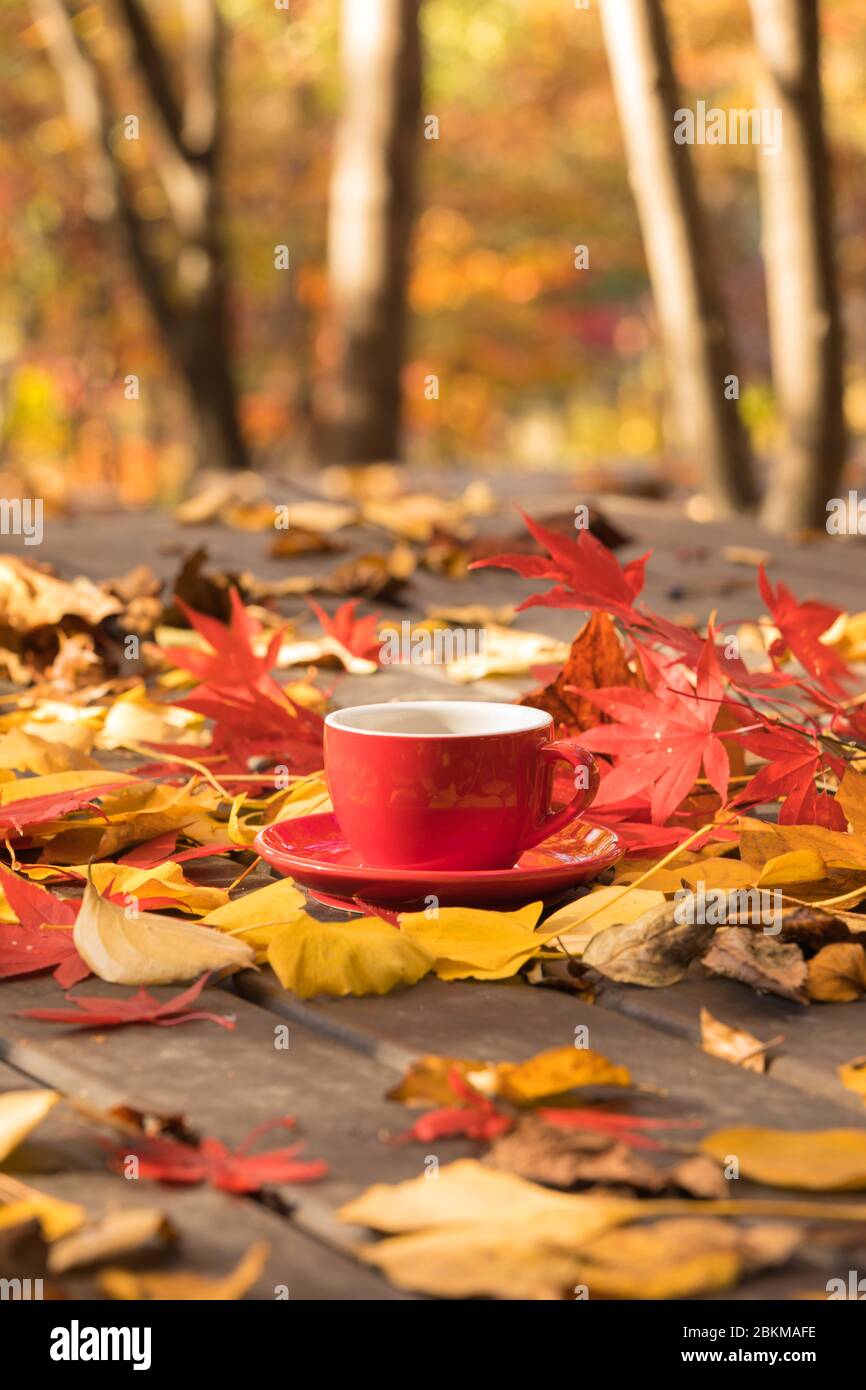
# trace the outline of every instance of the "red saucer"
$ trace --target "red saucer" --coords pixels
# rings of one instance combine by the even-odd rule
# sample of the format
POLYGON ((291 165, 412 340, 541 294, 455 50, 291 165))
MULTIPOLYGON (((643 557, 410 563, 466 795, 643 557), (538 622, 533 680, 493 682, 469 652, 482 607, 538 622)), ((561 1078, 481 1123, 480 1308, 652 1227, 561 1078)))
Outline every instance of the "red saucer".
POLYGON ((514 866, 503 870, 457 871, 372 868, 363 866, 342 835, 332 812, 281 821, 258 832, 254 847, 259 855, 282 873, 291 877, 303 888, 357 912, 354 898, 404 911, 423 907, 428 896, 435 896, 441 905, 491 907, 514 906, 560 894, 573 886, 592 880, 621 857, 622 850, 617 837, 611 830, 576 821, 531 850, 526 851, 514 866))

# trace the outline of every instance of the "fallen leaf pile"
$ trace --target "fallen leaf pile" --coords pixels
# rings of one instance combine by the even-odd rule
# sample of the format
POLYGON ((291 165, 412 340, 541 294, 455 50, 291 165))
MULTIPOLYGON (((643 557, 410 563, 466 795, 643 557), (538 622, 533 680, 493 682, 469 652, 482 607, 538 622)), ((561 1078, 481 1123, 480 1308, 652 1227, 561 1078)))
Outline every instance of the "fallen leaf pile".
MULTIPOLYGON (((463 990, 485 980, 573 989, 585 1000, 716 977, 799 1008, 861 1003, 866 995, 866 722, 862 673, 864 618, 798 596, 757 568, 757 598, 765 614, 752 627, 681 625, 653 611, 643 596, 647 556, 620 563, 597 524, 583 532, 526 518, 527 536, 498 544, 478 530, 493 504, 484 485, 450 499, 406 491, 399 477, 338 469, 329 497, 298 499, 283 531, 262 492, 227 483, 185 505, 180 520, 255 531, 290 573, 274 581, 206 570, 204 550, 187 555, 171 593, 144 566, 101 585, 0 556, 0 663, 13 687, 0 700, 0 982, 43 976, 39 1007, 21 1010, 32 1027, 98 1029, 200 1026, 218 1051, 236 1022, 204 989, 242 970, 261 969, 295 997, 385 995, 433 976, 463 990), (331 807, 321 765, 324 718, 346 675, 368 682, 370 702, 381 698, 384 618, 368 604, 402 602, 426 569, 462 577, 489 566, 507 567, 535 586, 520 608, 576 611, 571 644, 513 626, 514 609, 461 602, 406 622, 410 641, 476 625, 488 636, 484 649, 443 661, 454 684, 530 672, 536 687, 520 701, 551 713, 559 735, 578 736, 600 761, 601 785, 587 819, 618 834, 625 854, 608 876, 550 912, 540 900, 508 911, 447 907, 319 920, 290 879, 260 886, 252 844, 260 828, 331 807), (375 538, 362 554, 343 554, 343 530, 359 523, 375 538)), ((594 1051, 567 1047, 516 1063, 445 1057, 421 1058, 394 1098, 424 1107, 400 1141, 484 1145, 484 1160, 443 1167, 437 1182, 376 1189, 347 1208, 347 1217, 389 1236, 362 1253, 403 1287, 453 1295, 560 1297, 582 1284, 599 1296, 668 1297, 721 1291, 797 1250, 802 1209, 779 1206, 773 1223, 740 1227, 720 1186, 719 1162, 734 1154, 744 1175, 772 1186, 843 1192, 866 1188, 862 1129, 805 1134, 739 1129, 687 1144, 687 1116, 640 1114, 627 1070, 594 1051)), ((157 1181, 207 1182, 234 1193, 323 1176, 323 1165, 298 1157, 296 1146, 261 1154, 146 1135, 128 1150, 157 1181)), ((94 1227, 75 1208, 13 1185, 0 1190, 0 1231, 16 1206, 16 1240, 68 1238, 117 1258, 130 1243, 169 1240, 158 1217, 94 1227)), ((721 1009, 698 1018, 702 1049, 726 1064, 771 1074, 785 1028, 742 1028, 721 1009)), ((4 1136, 0 1096, 0 1160, 57 1097, 41 1092, 22 1103, 4 1136)), ((203 1297, 232 1297, 259 1278, 262 1252, 256 1247, 203 1297)), ((114 1267, 104 1285, 116 1297, 162 1297, 170 1286, 114 1267)), ((850 1091, 866 1095, 856 1042, 828 1064, 850 1091)), ((52 1255, 57 1270, 78 1259, 75 1245, 52 1255)), ((553 793, 564 801, 573 791, 562 772, 553 793)))
MULTIPOLYGON (((424 1176, 396 1184, 377 1184, 341 1208, 342 1220, 380 1233, 386 1238, 357 1248, 359 1258, 381 1270, 396 1286, 441 1297, 464 1298, 487 1296, 510 1300, 580 1298, 657 1299, 721 1293, 763 1269, 785 1264, 807 1237, 803 1222, 826 1220, 828 1207, 806 1201, 693 1200, 678 1198, 639 1199, 613 1196, 604 1191, 573 1194, 554 1191, 516 1175, 465 1158, 440 1168, 434 1181, 424 1176), (728 1218, 774 1217, 744 1226, 728 1218)), ((866 1204, 833 1207, 833 1220, 863 1222, 866 1204)))
MULTIPOLYGON (((21 1181, 8 1164, 20 1147, 63 1099, 50 1089, 0 1092, 0 1275, 4 1278, 46 1278, 49 1297, 67 1297, 62 1280, 73 1271, 92 1270, 102 1294, 115 1299, 239 1300, 259 1280, 270 1253, 268 1242, 256 1241, 241 1258, 236 1268, 222 1277, 201 1276, 185 1270, 152 1268, 179 1251, 183 1242, 174 1224, 158 1206, 111 1206, 100 1216, 90 1216, 84 1207, 54 1198, 21 1181), (113 1262, 135 1257, 145 1268, 128 1268, 113 1262)), ((291 1115, 259 1126, 234 1150, 212 1137, 196 1143, 140 1132, 140 1117, 109 1112, 87 1114, 107 1129, 121 1130, 126 1136, 122 1145, 82 1130, 82 1137, 94 1138, 118 1170, 128 1174, 131 1162, 137 1164, 139 1177, 166 1184, 207 1185, 231 1194, 254 1194, 266 1187, 315 1182, 329 1171, 324 1161, 298 1158, 303 1143, 264 1151, 255 1149, 264 1132, 275 1127, 290 1128, 296 1123, 291 1115)), ((72 1102, 73 1108, 88 1111, 81 1102, 72 1102)))

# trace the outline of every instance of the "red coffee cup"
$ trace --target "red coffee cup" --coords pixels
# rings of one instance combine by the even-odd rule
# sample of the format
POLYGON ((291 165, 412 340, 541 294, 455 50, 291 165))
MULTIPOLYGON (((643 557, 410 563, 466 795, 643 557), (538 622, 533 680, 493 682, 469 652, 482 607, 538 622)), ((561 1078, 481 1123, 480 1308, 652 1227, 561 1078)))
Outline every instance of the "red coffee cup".
POLYGON ((529 707, 488 702, 414 701, 364 705, 334 712, 325 717, 324 768, 337 821, 347 842, 366 866, 466 870, 508 868, 526 851, 569 823, 592 801, 599 781, 594 757, 573 739, 551 741, 552 717, 529 707), (563 810, 550 810, 553 765, 560 758, 574 767, 575 794, 563 810))

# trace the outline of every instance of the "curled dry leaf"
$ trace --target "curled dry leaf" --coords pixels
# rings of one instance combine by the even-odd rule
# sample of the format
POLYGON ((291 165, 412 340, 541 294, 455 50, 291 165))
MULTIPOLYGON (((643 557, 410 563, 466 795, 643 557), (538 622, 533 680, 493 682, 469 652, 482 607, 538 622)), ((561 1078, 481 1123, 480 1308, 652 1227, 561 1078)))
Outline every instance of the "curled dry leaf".
POLYGON ((203 730, 202 717, 180 707, 151 699, 142 684, 122 694, 111 704, 97 738, 97 746, 102 749, 113 750, 132 744, 162 743, 173 744, 190 744, 190 756, 194 756, 194 747, 208 742, 203 730))
POLYGON ((818 907, 806 904, 783 912, 781 919, 781 939, 796 942, 808 955, 816 952, 824 946, 838 942, 856 941, 859 935, 866 932, 866 918, 852 913, 829 913, 818 907))
POLYGON ((808 962, 808 977, 806 987, 810 999, 821 1002, 850 1002, 861 998, 866 990, 866 953, 862 945, 844 942, 825 946, 808 962))
POLYGON ((562 1129, 534 1116, 524 1116, 511 1132, 496 1139, 484 1159, 493 1166, 557 1188, 569 1188, 584 1184, 627 1186, 641 1192, 656 1193, 671 1189, 706 1198, 726 1196, 726 1180, 716 1164, 707 1155, 697 1155, 670 1166, 657 1166, 635 1151, 632 1145, 592 1129, 562 1129))
POLYGON ((259 1241, 250 1246, 234 1270, 218 1279, 183 1271, 164 1273, 137 1272, 115 1267, 104 1270, 98 1280, 101 1291, 110 1299, 128 1301, 233 1301, 241 1299, 260 1278, 270 1254, 270 1247, 267 1242, 259 1241))
POLYGON ((57 627, 64 617, 77 617, 94 626, 107 617, 121 611, 122 604, 85 578, 78 578, 70 583, 58 579, 10 555, 0 558, 0 624, 20 632, 30 632, 41 626, 57 627))
POLYGON ((116 900, 137 902, 139 909, 150 907, 168 907, 196 915, 212 912, 228 904, 228 893, 223 889, 199 885, 186 878, 181 864, 169 859, 148 868, 141 868, 134 864, 107 862, 69 867, 68 871, 90 880, 96 890, 116 900))
POLYGON ((49 1253, 48 1267, 51 1274, 60 1275, 74 1268, 79 1268, 139 1251, 154 1242, 165 1245, 177 1239, 176 1232, 162 1210, 142 1207, 108 1212, 99 1222, 85 1227, 55 1243, 49 1253))
POLYGON ((828 869, 823 857, 814 849, 799 849, 785 852, 769 859, 764 865, 756 883, 757 887, 764 888, 821 882, 828 877, 828 869))
POLYGON ((526 1115, 511 1132, 492 1143, 484 1160, 492 1166, 551 1187, 576 1187, 580 1184, 604 1183, 608 1186, 624 1186, 654 1194, 665 1186, 662 1173, 628 1145, 596 1130, 564 1130, 532 1115, 526 1115))
POLYGON ((755 1072, 761 1073, 766 1070, 766 1050, 771 1044, 765 1044, 744 1030, 733 1027, 714 1017, 706 1008, 702 1007, 700 1012, 701 1044, 702 1050, 713 1056, 755 1072))
POLYGON ((704 957, 702 963, 712 974, 740 981, 759 991, 769 992, 802 1004, 809 1003, 805 987, 807 971, 806 963, 798 945, 782 942, 749 927, 727 927, 718 929, 709 951, 704 957))
POLYGON ((740 1176, 774 1187, 832 1192, 866 1190, 866 1129, 837 1129, 801 1132, 755 1127, 742 1127, 717 1131, 702 1140, 701 1149, 724 1165, 734 1158, 738 1163, 740 1176))
MULTIPOLYGON (((740 822, 740 855, 750 863, 763 866, 773 859, 787 854, 792 851, 812 851, 823 860, 829 871, 854 870, 866 873, 866 840, 863 836, 812 824, 789 825, 772 823, 745 816, 740 822)), ((797 864, 803 866, 806 861, 798 859, 797 864)))
POLYGON ((753 886, 760 872, 758 868, 741 860, 713 853, 694 855, 685 852, 669 867, 652 869, 644 879, 645 867, 632 861, 625 861, 626 866, 617 875, 617 884, 625 884, 641 876, 642 882, 641 891, 658 891, 662 893, 675 893, 686 887, 696 892, 702 887, 705 892, 746 888, 753 886))
POLYGON ((0 1095, 0 1162, 4 1159, 23 1141, 60 1099, 59 1092, 39 1089, 9 1091, 0 1095))
POLYGON ((613 926, 592 937, 584 949, 583 962, 613 981, 656 988, 673 984, 684 977, 691 961, 703 953, 716 930, 714 925, 706 923, 681 923, 676 920, 676 904, 666 903, 644 913, 633 922, 624 926, 613 926))
POLYGON ((92 882, 88 882, 74 928, 74 939, 78 952, 95 975, 108 982, 131 985, 167 984, 189 980, 205 972, 231 972, 254 964, 254 953, 251 947, 239 939, 200 925, 176 920, 160 914, 141 912, 129 918, 124 908, 100 896, 92 882))

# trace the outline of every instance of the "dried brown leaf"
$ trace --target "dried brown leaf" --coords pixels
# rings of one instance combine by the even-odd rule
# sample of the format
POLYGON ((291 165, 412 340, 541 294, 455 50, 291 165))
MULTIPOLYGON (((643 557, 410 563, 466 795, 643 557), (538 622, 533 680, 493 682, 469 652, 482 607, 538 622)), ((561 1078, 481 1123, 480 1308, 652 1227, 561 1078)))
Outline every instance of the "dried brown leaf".
POLYGON ((676 904, 666 903, 648 911, 628 925, 610 927, 592 937, 584 949, 583 963, 592 967, 611 980, 656 988, 676 983, 684 977, 691 961, 703 953, 716 930, 715 925, 704 923, 683 923, 676 921, 676 904))
POLYGON ((806 978, 806 964, 801 950, 796 944, 783 942, 748 927, 726 927, 718 930, 709 951, 704 957, 702 963, 712 974, 740 981, 759 991, 772 993, 802 1004, 809 1003, 805 988, 806 978))
POLYGON ((631 668, 612 619, 605 612, 595 612, 575 638, 563 667, 551 683, 522 697, 518 703, 551 713, 557 726, 563 726, 571 732, 592 728, 600 722, 610 722, 609 718, 569 687, 592 689, 614 686, 645 688, 645 681, 639 668, 631 668))
POLYGON ((766 1059, 765 1050, 767 1046, 746 1031, 726 1024, 712 1015, 706 1008, 702 1007, 700 1012, 701 1042, 702 1050, 715 1057, 760 1074, 766 1070, 766 1059))

